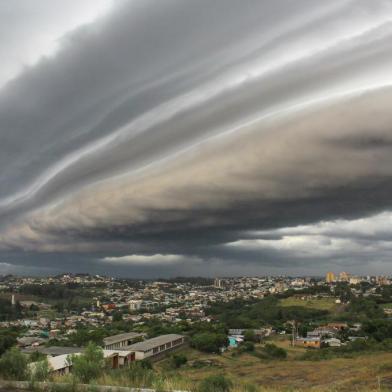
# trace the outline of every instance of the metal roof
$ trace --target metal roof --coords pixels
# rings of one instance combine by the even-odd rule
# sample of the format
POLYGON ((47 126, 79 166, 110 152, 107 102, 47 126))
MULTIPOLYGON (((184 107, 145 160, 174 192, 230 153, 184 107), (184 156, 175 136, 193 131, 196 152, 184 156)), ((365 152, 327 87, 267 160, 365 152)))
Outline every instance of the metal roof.
POLYGON ((144 336, 146 334, 141 333, 131 332, 127 333, 124 333, 107 337, 103 339, 104 344, 107 345, 116 343, 121 342, 126 340, 144 336))
POLYGON ((84 349, 79 347, 68 347, 56 346, 52 346, 50 347, 29 347, 22 350, 24 353, 28 353, 39 352, 46 355, 57 356, 67 354, 81 353, 84 349))
POLYGON ((161 345, 171 342, 178 339, 184 338, 184 336, 183 335, 173 334, 166 334, 168 335, 163 335, 153 338, 145 340, 145 341, 133 344, 126 347, 127 350, 136 351, 140 351, 145 352, 150 350, 161 345))

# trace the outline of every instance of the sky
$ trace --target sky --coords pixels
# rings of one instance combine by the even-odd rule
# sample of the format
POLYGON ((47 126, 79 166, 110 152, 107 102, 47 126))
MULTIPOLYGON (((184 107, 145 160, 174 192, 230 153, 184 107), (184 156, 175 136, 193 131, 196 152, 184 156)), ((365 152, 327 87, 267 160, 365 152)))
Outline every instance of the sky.
POLYGON ((321 275, 328 271, 362 274, 392 274, 392 108, 392 2, 388 0, 331 0, 327 2, 308 0, 83 0, 0 0, 0 229, 0 274, 49 275, 65 272, 79 272, 127 277, 278 275, 321 275))

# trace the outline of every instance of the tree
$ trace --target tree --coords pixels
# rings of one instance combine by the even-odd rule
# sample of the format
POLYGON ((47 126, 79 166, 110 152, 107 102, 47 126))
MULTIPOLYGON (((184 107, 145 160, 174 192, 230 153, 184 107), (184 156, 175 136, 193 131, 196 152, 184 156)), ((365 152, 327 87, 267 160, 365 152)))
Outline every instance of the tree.
POLYGON ((49 379, 50 374, 50 370, 48 361, 46 357, 42 360, 41 360, 35 364, 35 367, 34 367, 32 372, 31 379, 35 381, 45 381, 49 379))
POLYGON ((115 322, 119 322, 123 320, 123 315, 122 313, 117 311, 118 312, 114 312, 112 316, 112 321, 115 322))
POLYGON ((250 329, 248 330, 246 330, 244 334, 244 340, 247 342, 254 342, 256 341, 256 337, 254 331, 250 329))
POLYGON ((79 355, 72 355, 69 359, 72 364, 72 370, 74 374, 80 381, 84 383, 88 383, 92 380, 97 378, 100 374, 105 364, 104 359, 103 350, 98 346, 91 341, 87 346, 83 354, 79 355))
POLYGON ((179 368, 187 363, 187 358, 185 355, 181 354, 174 354, 170 359, 170 363, 172 368, 179 368))
POLYGON ((18 381, 27 379, 29 374, 28 369, 28 362, 27 357, 23 354, 22 354, 15 346, 4 353, 0 360, 0 374, 6 379, 18 380, 18 381))
POLYGON ((279 347, 274 344, 270 343, 268 343, 264 346, 263 351, 263 355, 265 358, 276 359, 284 359, 287 357, 287 353, 285 349, 279 347))
POLYGON ((226 378, 222 375, 214 375, 206 378, 202 381, 199 387, 199 392, 229 392, 232 386, 232 382, 226 378))
POLYGON ((242 352, 253 352, 255 350, 255 346, 254 343, 250 341, 247 341, 240 345, 239 350, 242 352))
POLYGON ((228 346, 228 340, 226 335, 218 333, 203 332, 195 334, 191 340, 191 345, 197 349, 204 352, 213 353, 219 353, 221 348, 228 346))
POLYGON ((0 336, 0 355, 2 355, 4 353, 13 346, 16 342, 16 333, 9 330, 5 330, 0 336))

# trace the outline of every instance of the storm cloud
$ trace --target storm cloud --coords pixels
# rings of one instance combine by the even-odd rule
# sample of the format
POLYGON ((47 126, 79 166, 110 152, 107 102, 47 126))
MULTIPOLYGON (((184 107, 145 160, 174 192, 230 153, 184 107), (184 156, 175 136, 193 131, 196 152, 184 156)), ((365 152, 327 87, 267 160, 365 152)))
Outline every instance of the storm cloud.
MULTIPOLYGON (((75 21, 56 43, 56 51, 21 69, 9 62, 11 77, 0 88, 0 272, 30 268, 41 274, 59 271, 86 271, 128 276, 258 274, 268 273, 317 274, 333 268, 365 273, 369 271, 392 272, 388 257, 391 249, 392 133, 392 3, 383 0, 314 2, 310 0, 238 1, 125 0, 112 3, 81 27, 75 21)), ((0 5, 0 18, 5 18, 8 6, 0 5)), ((15 37, 19 26, 9 27, 15 37)), ((22 40, 20 51, 29 44, 22 40)))

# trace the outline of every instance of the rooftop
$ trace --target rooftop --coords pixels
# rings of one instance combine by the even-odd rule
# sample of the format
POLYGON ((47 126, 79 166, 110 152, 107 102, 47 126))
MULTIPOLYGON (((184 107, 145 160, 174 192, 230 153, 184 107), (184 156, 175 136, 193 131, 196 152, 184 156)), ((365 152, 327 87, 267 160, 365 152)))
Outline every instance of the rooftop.
POLYGON ((107 337, 103 339, 104 344, 107 345, 117 343, 125 340, 139 338, 137 337, 142 337, 146 334, 141 333, 131 332, 127 333, 124 333, 107 337))
POLYGON ((55 356, 65 355, 79 353, 83 351, 83 348, 75 347, 66 347, 56 346, 53 346, 49 347, 28 347, 23 350, 23 352, 29 354, 27 353, 39 352, 46 355, 55 356))
POLYGON ((184 337, 183 335, 175 334, 166 334, 168 335, 163 335, 143 341, 143 342, 136 343, 126 347, 127 350, 136 351, 141 351, 145 352, 150 350, 156 347, 173 341, 184 337))

